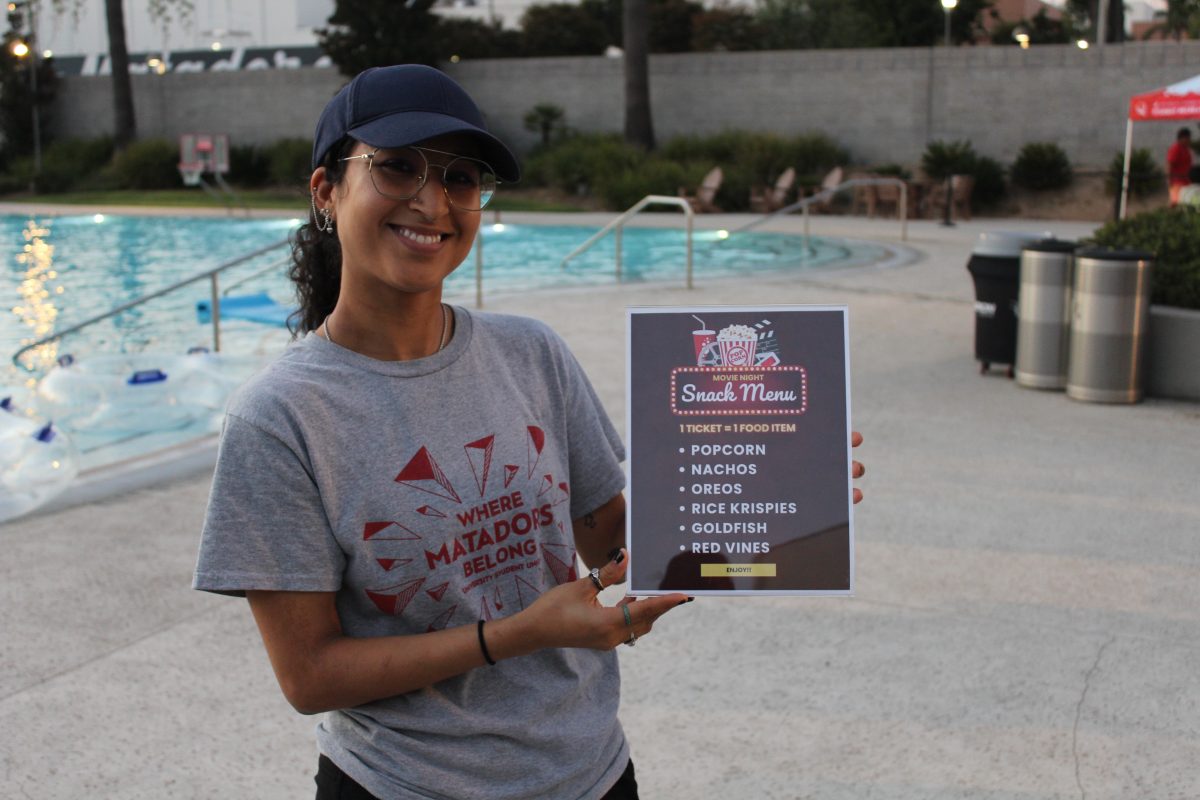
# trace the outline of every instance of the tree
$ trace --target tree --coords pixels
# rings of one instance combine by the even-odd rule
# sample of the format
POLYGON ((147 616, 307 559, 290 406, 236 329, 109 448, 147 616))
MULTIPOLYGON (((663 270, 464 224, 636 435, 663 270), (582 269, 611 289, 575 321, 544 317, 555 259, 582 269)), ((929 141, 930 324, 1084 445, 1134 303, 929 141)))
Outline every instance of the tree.
POLYGON ((1165 38, 1172 38, 1178 41, 1186 36, 1190 38, 1200 38, 1200 0, 1168 0, 1167 8, 1165 14, 1160 21, 1146 30, 1143 39, 1151 39, 1160 34, 1165 38))
POLYGON ((542 103, 536 105, 523 116, 523 123, 526 130, 539 134, 542 146, 547 147, 551 144, 556 132, 565 130, 565 112, 561 107, 548 103, 542 103))
POLYGON ((651 113, 648 64, 649 46, 649 17, 646 0, 624 0, 622 20, 623 34, 625 102, 624 136, 628 142, 648 151, 654 149, 655 145, 651 113))
POLYGON ((53 102, 58 77, 51 61, 33 57, 37 50, 37 41, 26 35, 24 17, 19 9, 8 14, 8 28, 3 35, 0 57, 0 95, 4 101, 0 106, 0 162, 7 162, 14 157, 26 156, 34 152, 35 142, 32 108, 36 101, 43 131, 47 129, 48 112, 53 102), (13 49, 18 42, 24 43, 28 49, 28 55, 18 58, 13 49), (37 68, 36 80, 32 80, 31 69, 37 68), (36 99, 33 91, 36 82, 36 99))
MULTIPOLYGON (((111 70, 112 92, 114 108, 114 146, 118 152, 136 139, 136 118, 129 72, 129 60, 124 19, 124 10, 121 0, 105 0, 105 11, 111 70)), ((173 12, 185 19, 193 12, 192 0, 145 0, 149 17, 164 27, 170 24, 173 12)), ((60 16, 68 13, 77 16, 86 0, 51 0, 53 11, 60 16)))
MULTIPOLYGON (((767 33, 768 47, 775 49, 903 47, 930 46, 942 42, 945 20, 942 5, 926 0, 758 0, 757 16, 767 33)), ((961 0, 950 17, 952 39, 958 43, 974 41, 982 12, 991 7, 991 0, 961 0)))
MULTIPOLYGON (((1097 28, 1096 22, 1098 18, 1100 5, 1103 0, 1067 0, 1066 9, 1077 29, 1096 32, 1097 28)), ((1108 12, 1105 29, 1105 41, 1109 43, 1118 43, 1124 41, 1125 35, 1125 27, 1124 4, 1121 0, 1107 0, 1108 12)))
POLYGON ((105 7, 111 69, 112 93, 114 112, 114 146, 117 151, 122 150, 136 139, 136 119, 129 68, 129 59, 125 31, 123 5, 121 0, 105 0, 105 7))
POLYGON ((537 4, 528 7, 521 18, 522 55, 533 57, 568 55, 600 55, 611 42, 607 28, 597 16, 594 7, 585 2, 577 5, 563 3, 537 4))
POLYGON ((416 63, 434 66, 453 55, 441 41, 438 32, 438 19, 430 10, 436 0, 337 0, 333 14, 328 19, 329 27, 316 30, 318 43, 343 74, 352 76, 369 67, 403 63, 416 63))

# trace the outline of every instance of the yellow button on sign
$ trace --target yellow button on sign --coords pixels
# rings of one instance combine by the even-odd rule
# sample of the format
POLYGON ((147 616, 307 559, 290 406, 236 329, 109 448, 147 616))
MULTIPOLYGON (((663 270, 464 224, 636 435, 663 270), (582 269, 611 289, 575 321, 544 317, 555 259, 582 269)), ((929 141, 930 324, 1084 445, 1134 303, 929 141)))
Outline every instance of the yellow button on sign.
POLYGON ((737 577, 742 576, 765 577, 776 577, 776 564, 740 564, 718 563, 706 563, 701 565, 701 577, 737 577))

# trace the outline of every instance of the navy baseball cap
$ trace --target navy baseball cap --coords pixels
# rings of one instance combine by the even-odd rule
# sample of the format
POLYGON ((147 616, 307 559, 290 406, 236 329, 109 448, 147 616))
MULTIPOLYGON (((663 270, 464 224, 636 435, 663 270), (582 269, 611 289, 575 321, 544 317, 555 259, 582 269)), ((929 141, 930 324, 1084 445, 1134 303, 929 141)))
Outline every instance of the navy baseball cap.
POLYGON ((368 68, 356 76, 331 99, 320 116, 315 131, 312 166, 315 171, 331 148, 346 135, 373 147, 403 147, 442 135, 457 133, 467 134, 479 144, 479 156, 494 168, 498 177, 507 182, 516 182, 520 175, 518 160, 501 141, 487 131, 483 115, 465 90, 447 75, 431 67, 411 64, 368 68))

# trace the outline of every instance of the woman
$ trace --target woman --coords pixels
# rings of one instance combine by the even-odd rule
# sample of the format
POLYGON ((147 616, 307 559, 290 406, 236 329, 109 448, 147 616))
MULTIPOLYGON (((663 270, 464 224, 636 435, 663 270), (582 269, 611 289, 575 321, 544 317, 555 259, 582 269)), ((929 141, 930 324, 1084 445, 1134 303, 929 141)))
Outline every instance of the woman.
POLYGON ((477 107, 459 86, 435 69, 407 65, 366 70, 332 98, 317 124, 311 182, 313 219, 297 235, 292 273, 301 301, 299 327, 307 333, 239 393, 228 410, 195 579, 197 589, 247 596, 282 691, 301 713, 329 712, 319 726, 318 798, 635 798, 637 791, 628 747, 617 719, 619 684, 615 647, 647 635, 660 615, 689 599, 680 593, 601 607, 596 594, 625 575, 622 445, 584 374, 561 340, 542 324, 523 318, 473 313, 441 303, 442 282, 468 255, 496 177, 517 180, 518 162, 487 130, 477 107), (575 573, 576 553, 592 572, 581 579, 575 573))

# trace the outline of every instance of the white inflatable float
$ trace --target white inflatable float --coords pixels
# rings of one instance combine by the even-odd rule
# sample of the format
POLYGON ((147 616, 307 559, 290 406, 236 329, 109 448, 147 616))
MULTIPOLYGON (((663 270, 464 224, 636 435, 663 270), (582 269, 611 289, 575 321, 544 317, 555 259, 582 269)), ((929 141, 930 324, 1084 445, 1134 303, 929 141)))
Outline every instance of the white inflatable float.
POLYGON ((156 353, 105 355, 76 358, 66 354, 40 381, 37 388, 38 406, 65 428, 99 434, 128 435, 177 430, 208 421, 217 424, 230 393, 261 365, 258 359, 223 356, 199 349, 184 355, 156 353))
POLYGON ((0 396, 0 522, 22 515, 46 502, 64 491, 75 478, 79 470, 79 455, 70 437, 51 422, 37 420, 27 415, 13 401, 12 395, 0 396))

